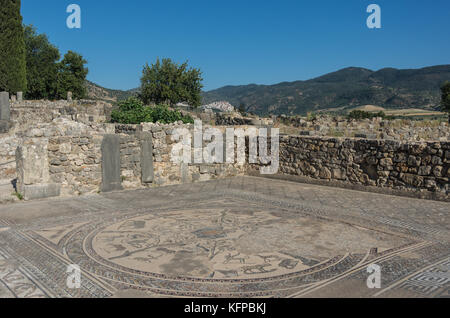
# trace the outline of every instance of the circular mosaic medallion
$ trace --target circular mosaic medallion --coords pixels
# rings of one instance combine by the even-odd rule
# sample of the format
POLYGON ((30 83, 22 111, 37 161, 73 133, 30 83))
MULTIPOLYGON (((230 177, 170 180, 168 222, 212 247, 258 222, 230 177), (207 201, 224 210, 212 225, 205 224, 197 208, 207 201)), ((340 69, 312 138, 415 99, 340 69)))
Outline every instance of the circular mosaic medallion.
MULTIPOLYGON (((88 254, 105 264, 135 271, 155 274, 164 277, 184 277, 198 279, 259 279, 284 275, 299 272, 339 255, 344 255, 349 252, 358 253, 365 253, 372 247, 391 248, 393 243, 389 235, 336 222, 319 220, 286 213, 282 215, 263 210, 246 212, 215 208, 209 209, 183 210, 136 216, 107 224, 90 233, 88 254), (380 241, 386 246, 380 246, 380 241)), ((397 245, 399 239, 395 237, 397 245)))

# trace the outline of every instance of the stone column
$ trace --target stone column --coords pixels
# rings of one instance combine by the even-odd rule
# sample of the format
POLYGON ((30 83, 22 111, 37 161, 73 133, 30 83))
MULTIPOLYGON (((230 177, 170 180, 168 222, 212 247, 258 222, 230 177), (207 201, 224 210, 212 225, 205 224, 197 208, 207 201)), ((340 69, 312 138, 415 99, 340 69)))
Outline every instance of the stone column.
POLYGON ((0 120, 4 120, 9 121, 10 119, 10 110, 9 93, 7 92, 1 92, 0 95, 0 120))
POLYGON ((72 101, 72 94, 73 96, 72 92, 68 91, 70 92, 67 92, 67 99, 68 101, 72 101))
POLYGON ((0 134, 8 132, 10 127, 10 108, 9 93, 7 92, 1 92, 0 95, 0 134))
POLYGON ((23 100, 23 92, 17 92, 17 100, 18 102, 22 102, 23 100))
POLYGON ((141 140, 141 179, 142 183, 152 183, 154 180, 153 154, 152 132, 142 132, 140 136, 141 140))
POLYGON ((48 140, 43 138, 32 138, 23 141, 16 151, 16 167, 18 179, 17 182, 17 191, 22 194, 25 200, 28 200, 60 196, 60 185, 50 183, 48 155, 48 140))

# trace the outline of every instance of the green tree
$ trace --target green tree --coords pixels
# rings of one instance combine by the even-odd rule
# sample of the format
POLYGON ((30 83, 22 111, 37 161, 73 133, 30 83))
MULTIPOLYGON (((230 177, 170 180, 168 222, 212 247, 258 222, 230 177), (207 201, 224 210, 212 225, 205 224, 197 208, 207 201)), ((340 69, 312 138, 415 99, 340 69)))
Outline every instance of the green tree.
POLYGON ((60 58, 59 50, 49 42, 47 36, 44 34, 37 34, 36 29, 32 26, 25 26, 24 31, 25 35, 27 75, 27 90, 26 97, 29 99, 55 99, 57 96, 58 61, 60 58))
POLYGON ((88 73, 88 68, 84 67, 87 62, 81 55, 72 51, 68 51, 65 55, 63 59, 58 66, 59 69, 58 74, 58 97, 62 99, 67 98, 67 92, 70 91, 73 93, 73 97, 77 99, 81 99, 85 97, 87 89, 86 86, 86 77, 88 73))
POLYGON ((7 91, 11 93, 15 93, 19 91, 25 92, 27 87, 26 74, 26 56, 24 38, 24 32, 22 24, 22 17, 20 12, 21 4, 21 0, 2 0, 0 7, 0 91, 7 91))
POLYGON ((444 84, 441 88, 442 96, 441 104, 442 108, 442 110, 448 112, 449 114, 449 124, 450 122, 450 82, 446 81, 444 84))
POLYGON ((149 66, 147 63, 144 67, 141 82, 141 97, 146 104, 151 103, 159 104, 163 103, 173 105, 180 102, 186 102, 193 107, 197 107, 201 105, 201 99, 202 79, 200 69, 188 68, 187 62, 180 65, 175 63, 170 59, 157 59, 156 63, 149 66))

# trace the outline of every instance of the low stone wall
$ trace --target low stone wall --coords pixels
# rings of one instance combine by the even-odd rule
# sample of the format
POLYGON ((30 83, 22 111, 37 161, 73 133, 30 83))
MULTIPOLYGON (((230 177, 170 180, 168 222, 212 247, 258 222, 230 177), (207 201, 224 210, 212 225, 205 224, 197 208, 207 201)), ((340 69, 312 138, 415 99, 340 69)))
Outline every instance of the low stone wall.
POLYGON ((310 120, 306 118, 281 116, 275 118, 276 124, 290 126, 286 129, 298 128, 299 135, 357 138, 373 139, 393 140, 405 142, 442 141, 446 141, 450 140, 450 132, 449 125, 446 121, 432 120, 420 120, 398 119, 390 120, 378 118, 358 120, 341 117, 320 116, 310 120))
POLYGON ((64 116, 72 120, 85 123, 105 123, 110 117, 112 106, 111 104, 101 101, 81 100, 72 101, 62 100, 57 101, 37 100, 25 100, 23 101, 19 101, 11 102, 11 121, 15 122, 15 126, 23 130, 37 123, 48 123, 57 118, 64 116))
POLYGON ((311 137, 299 136, 280 136, 280 173, 287 175, 293 175, 328 181, 337 181, 344 183, 365 186, 373 186, 410 192, 423 193, 428 193, 431 197, 448 199, 449 192, 450 164, 450 142, 406 143, 394 141, 344 138, 311 137))
POLYGON ((81 135, 79 136, 62 136, 49 138, 48 145, 48 150, 50 178, 53 183, 61 184, 61 191, 62 195, 77 195, 98 192, 102 181, 101 168, 101 147, 103 136, 99 135, 81 135))
POLYGON ((237 126, 250 125, 252 124, 252 120, 248 118, 236 117, 230 115, 218 114, 216 116, 215 124, 219 126, 237 126))
MULTIPOLYGON (((203 181, 245 174, 245 167, 232 164, 176 164, 171 161, 171 152, 175 143, 172 139, 172 134, 176 128, 186 128, 192 131, 194 126, 179 123, 169 125, 153 124, 131 125, 97 124, 88 125, 62 118, 51 123, 38 125, 24 132, 19 140, 20 145, 28 144, 30 140, 47 145, 45 153, 40 152, 35 155, 49 163, 43 168, 49 177, 45 184, 59 185, 61 195, 79 195, 99 192, 106 189, 102 173, 104 163, 112 154, 108 152, 103 152, 103 144, 105 137, 113 135, 118 138, 110 138, 109 145, 114 148, 118 146, 120 157, 119 166, 109 165, 106 171, 108 175, 116 172, 120 179, 114 182, 122 185, 116 188, 133 189, 149 187, 203 181)), ((24 166, 31 160, 33 155, 23 157, 24 166)), ((42 171, 32 172, 30 168, 26 174, 45 173, 42 171)), ((26 184, 31 187, 36 184, 26 184)))
MULTIPOLYGON (((171 156, 172 148, 175 143, 172 138, 174 130, 178 128, 184 128, 193 132, 193 126, 179 123, 167 125, 146 123, 139 126, 135 125, 116 125, 116 132, 122 132, 121 137, 121 154, 122 178, 124 188, 130 188, 167 185, 211 180, 245 174, 246 167, 235 164, 176 164, 171 161, 171 156), (152 183, 142 183, 141 162, 142 158, 141 153, 141 145, 140 138, 143 133, 151 134, 153 150, 153 164, 154 178, 152 183)), ((195 151, 192 146, 192 153, 195 151)))

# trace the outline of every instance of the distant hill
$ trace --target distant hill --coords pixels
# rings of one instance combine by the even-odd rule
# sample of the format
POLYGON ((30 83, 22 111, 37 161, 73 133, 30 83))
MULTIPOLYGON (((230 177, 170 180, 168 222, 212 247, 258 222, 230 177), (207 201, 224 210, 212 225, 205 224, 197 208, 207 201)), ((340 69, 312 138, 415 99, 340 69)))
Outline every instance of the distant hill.
POLYGON ((371 104, 389 108, 413 108, 438 109, 440 101, 440 87, 446 80, 450 80, 450 64, 419 69, 412 69, 400 70, 392 68, 387 68, 376 71, 354 67, 346 68, 320 77, 305 81, 287 82, 271 85, 260 85, 228 86, 203 93, 203 103, 205 104, 217 101, 226 101, 237 107, 243 102, 249 110, 258 114, 303 114, 307 112, 340 107, 351 107, 371 104))
POLYGON ((138 89, 126 90, 128 91, 108 89, 89 81, 86 81, 87 88, 88 94, 88 98, 92 99, 96 99, 114 102, 126 99, 131 96, 138 92, 138 89))

